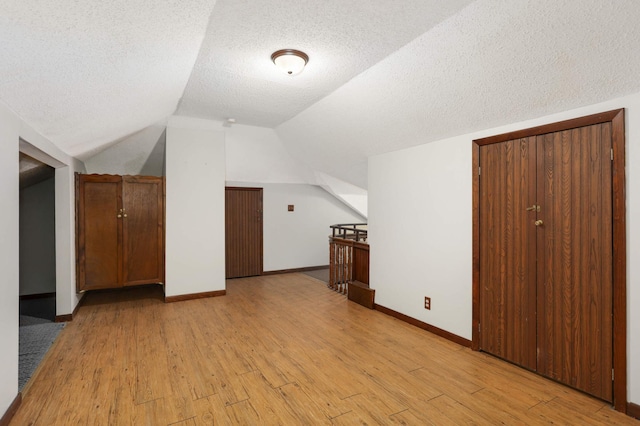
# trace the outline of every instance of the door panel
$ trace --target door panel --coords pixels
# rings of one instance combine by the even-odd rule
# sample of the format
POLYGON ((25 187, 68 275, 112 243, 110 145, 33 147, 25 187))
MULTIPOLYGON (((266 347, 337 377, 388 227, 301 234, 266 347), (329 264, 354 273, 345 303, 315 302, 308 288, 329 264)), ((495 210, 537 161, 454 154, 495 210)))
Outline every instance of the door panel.
POLYGON ((536 324, 535 307, 536 276, 535 261, 535 206, 536 202, 535 181, 535 137, 482 146, 480 152, 481 177, 480 182, 480 250, 482 254, 482 267, 480 271, 480 288, 481 318, 480 349, 535 371, 536 324))
POLYGON ((538 217, 544 225, 537 227, 538 270, 538 370, 541 374, 570 385, 608 401, 612 401, 612 254, 611 143, 611 128, 610 123, 606 123, 538 136, 538 198, 542 207, 538 217))
POLYGON ((79 257, 78 280, 78 291, 96 289, 109 288, 122 286, 121 267, 121 259, 118 248, 120 244, 121 224, 117 217, 122 202, 121 195, 121 182, 119 176, 100 176, 82 175, 78 178, 84 183, 80 185, 78 213, 78 253, 79 257))
POLYGON ((262 188, 226 188, 225 195, 225 236, 226 258, 226 278, 232 278, 261 275, 263 267, 263 255, 262 246, 263 242, 262 215, 262 188))
MULTIPOLYGON (((499 328, 500 320, 509 313, 498 303, 489 303, 493 288, 485 283, 502 279, 509 266, 496 260, 495 248, 501 254, 508 238, 498 237, 500 243, 496 245, 488 229, 502 225, 508 235, 509 221, 500 222, 485 215, 500 217, 498 209, 490 205, 487 189, 492 183, 491 176, 509 175, 509 171, 488 171, 487 166, 510 167, 508 158, 499 157, 490 164, 487 147, 525 138, 535 138, 536 184, 536 200, 541 209, 536 215, 534 268, 536 272, 535 288, 536 318, 536 368, 539 373, 611 402, 617 410, 625 412, 627 405, 627 352, 625 162, 625 140, 624 109, 619 109, 474 140, 473 161, 474 168, 482 167, 482 173, 473 174, 473 322, 473 348, 492 352, 509 359, 499 348, 510 346, 501 342, 508 335, 499 328), (501 309, 500 313, 486 312, 491 308, 501 309)), ((507 185, 498 186, 491 191, 505 191, 504 210, 509 208, 507 185)), ((492 196, 496 202, 503 202, 501 196, 492 196)))
POLYGON ((123 203, 124 209, 122 221, 124 229, 123 236, 123 275, 124 285, 131 285, 163 282, 164 261, 163 246, 163 183, 162 179, 153 177, 123 176, 123 203))

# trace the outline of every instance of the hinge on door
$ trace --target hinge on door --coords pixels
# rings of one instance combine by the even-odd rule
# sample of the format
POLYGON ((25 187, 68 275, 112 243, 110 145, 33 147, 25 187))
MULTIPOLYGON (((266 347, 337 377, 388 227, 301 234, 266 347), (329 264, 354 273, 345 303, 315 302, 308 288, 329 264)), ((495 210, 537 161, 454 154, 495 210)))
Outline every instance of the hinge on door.
POLYGON ((612 375, 611 378, 613 382, 614 380, 614 369, 612 369, 612 375))
POLYGON ((613 161, 613 154, 614 156, 613 152, 613 148, 612 147, 610 151, 611 155, 611 161, 613 161))
POLYGON ((479 165, 478 170, 478 174, 480 177, 481 173, 481 168, 479 165))
POLYGON ((481 325, 482 324, 478 323, 478 332, 481 332, 481 325))

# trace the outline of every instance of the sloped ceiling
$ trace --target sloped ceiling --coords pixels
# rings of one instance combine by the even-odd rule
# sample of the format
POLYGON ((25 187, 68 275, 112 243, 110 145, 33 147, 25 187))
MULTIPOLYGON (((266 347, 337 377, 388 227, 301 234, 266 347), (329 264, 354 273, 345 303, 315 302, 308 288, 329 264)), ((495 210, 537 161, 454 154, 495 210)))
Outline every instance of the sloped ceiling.
POLYGON ((274 128, 291 156, 312 168, 366 188, 366 157, 447 137, 570 109, 640 91, 637 74, 640 64, 640 3, 636 0, 455 0, 354 0, 350 1, 218 0, 138 0, 41 2, 37 0, 0 0, 0 100, 65 152, 83 159, 173 114, 220 120, 233 117, 241 124, 274 128), (297 48, 307 52, 311 60, 303 73, 293 77, 279 74, 268 57, 280 48, 297 48))
POLYGON ((479 0, 406 45, 276 129, 294 158, 304 158, 309 166, 366 188, 367 182, 366 158, 373 155, 580 107, 640 91, 640 24, 640 1, 569 0, 503 1, 479 0))
POLYGON ((293 117, 359 74, 471 2, 467 0, 396 0, 310 0, 302 1, 280 0, 218 0, 198 59, 178 110, 180 115, 223 120, 230 117, 236 119, 236 123, 268 127, 274 127, 293 117), (281 72, 271 63, 270 54, 284 48, 300 49, 311 57, 303 73, 292 77, 281 72))
POLYGON ((51 1, 29 0, 1 0, 0 5, 0 99, 28 123, 68 154, 84 159, 105 145, 154 123, 174 112, 193 68, 215 1, 211 0, 73 0, 51 1))

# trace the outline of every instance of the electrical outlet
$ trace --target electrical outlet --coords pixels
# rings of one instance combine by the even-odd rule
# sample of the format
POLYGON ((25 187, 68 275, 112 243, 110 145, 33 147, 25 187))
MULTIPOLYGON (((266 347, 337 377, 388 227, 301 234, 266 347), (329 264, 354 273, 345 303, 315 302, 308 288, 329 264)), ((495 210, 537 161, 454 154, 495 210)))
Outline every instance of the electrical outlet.
POLYGON ((431 298, 425 296, 424 305, 425 309, 430 310, 431 308, 431 298))

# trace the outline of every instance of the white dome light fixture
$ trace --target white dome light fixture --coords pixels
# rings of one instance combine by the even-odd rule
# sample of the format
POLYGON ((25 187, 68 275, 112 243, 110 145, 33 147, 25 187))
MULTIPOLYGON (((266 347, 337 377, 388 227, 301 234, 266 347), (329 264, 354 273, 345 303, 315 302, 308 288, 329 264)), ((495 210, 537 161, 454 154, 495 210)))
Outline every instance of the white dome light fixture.
POLYGON ((290 49, 283 49, 275 52, 270 56, 275 65, 284 72, 292 76, 300 73, 309 61, 308 55, 301 51, 290 49))

